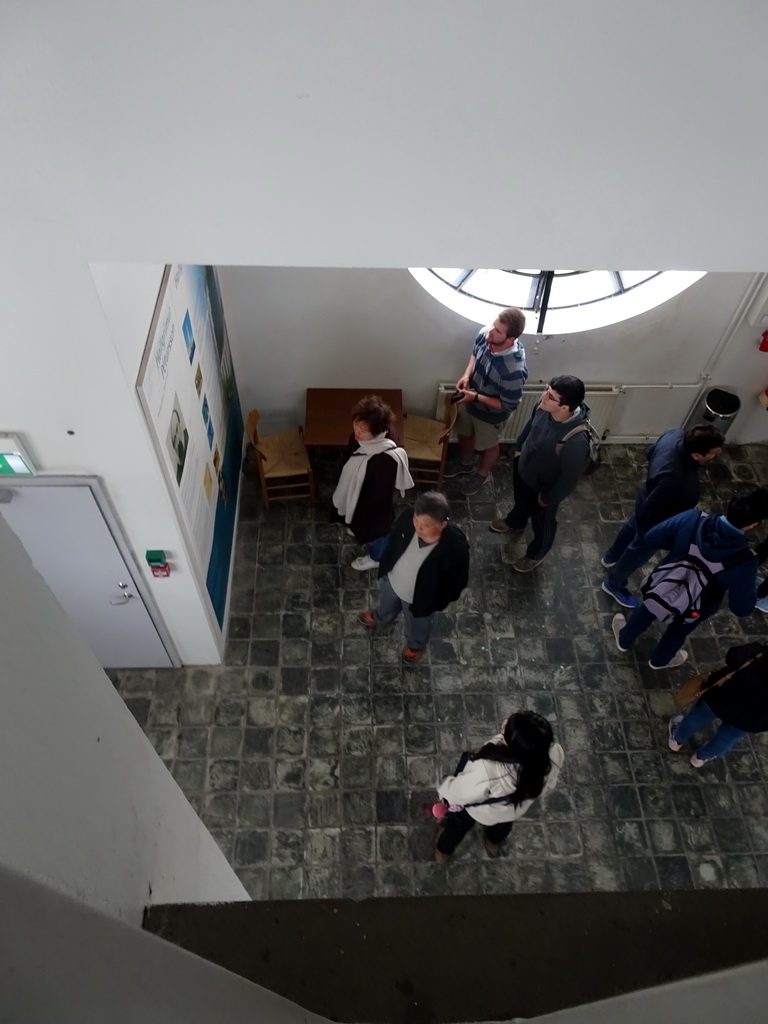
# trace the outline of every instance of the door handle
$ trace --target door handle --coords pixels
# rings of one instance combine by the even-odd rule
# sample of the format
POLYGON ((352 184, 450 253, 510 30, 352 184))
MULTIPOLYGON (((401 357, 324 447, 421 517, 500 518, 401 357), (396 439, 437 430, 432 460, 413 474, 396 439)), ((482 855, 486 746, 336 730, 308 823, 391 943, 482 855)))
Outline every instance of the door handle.
POLYGON ((118 606, 126 604, 136 595, 124 591, 120 594, 110 599, 109 603, 113 606, 118 606))

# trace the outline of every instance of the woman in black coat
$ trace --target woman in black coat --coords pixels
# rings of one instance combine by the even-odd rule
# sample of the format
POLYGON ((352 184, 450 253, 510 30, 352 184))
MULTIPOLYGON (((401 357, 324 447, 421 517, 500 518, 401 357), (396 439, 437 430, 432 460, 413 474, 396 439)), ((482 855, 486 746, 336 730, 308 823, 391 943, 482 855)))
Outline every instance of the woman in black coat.
POLYGON ((402 492, 414 485, 408 470, 408 460, 395 429, 393 411, 375 394, 362 399, 351 410, 353 431, 348 444, 345 462, 339 482, 333 496, 334 508, 331 519, 339 524, 346 523, 357 542, 368 547, 368 553, 353 560, 352 567, 360 571, 377 568, 387 543, 388 535, 394 521, 394 491, 397 486, 402 492))
POLYGON ((677 752, 692 735, 719 718, 721 723, 714 736, 699 747, 690 759, 692 766, 699 768, 709 761, 725 754, 747 733, 756 733, 768 730, 768 646, 757 642, 730 648, 726 656, 726 666, 713 672, 702 686, 702 694, 695 703, 685 714, 674 717, 669 724, 669 747, 677 752))

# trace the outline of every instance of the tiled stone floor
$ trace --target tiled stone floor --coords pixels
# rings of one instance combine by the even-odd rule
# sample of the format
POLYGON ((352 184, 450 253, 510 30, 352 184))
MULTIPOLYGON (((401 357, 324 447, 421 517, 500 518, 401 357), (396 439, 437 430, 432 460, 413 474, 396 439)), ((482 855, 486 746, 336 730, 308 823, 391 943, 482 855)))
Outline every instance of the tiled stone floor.
MULTIPOLYGON (((511 505, 511 466, 504 458, 491 485, 469 500, 450 487, 454 517, 471 538, 471 583, 459 602, 438 619, 428 658, 415 668, 401 667, 399 624, 371 636, 355 620, 376 580, 348 567, 359 550, 345 532, 327 523, 327 504, 336 472, 333 462, 321 464, 321 502, 315 509, 298 503, 264 513, 254 479, 244 481, 226 667, 110 672, 126 702, 254 898, 348 897, 596 890, 751 887, 768 885, 768 735, 753 737, 730 756, 698 772, 666 746, 666 722, 673 708, 669 687, 695 671, 720 664, 728 647, 768 633, 768 618, 758 612, 740 621, 724 610, 689 639, 690 663, 674 672, 648 670, 651 633, 625 655, 616 650, 609 629, 616 605, 600 591, 600 556, 632 505, 634 492, 645 471, 644 447, 607 446, 605 465, 563 506, 556 548, 540 569, 525 577, 510 570, 524 543, 489 533, 488 521, 511 505), (559 788, 517 824, 500 860, 486 858, 476 829, 445 868, 432 863, 432 829, 420 810, 462 750, 485 742, 501 719, 518 708, 532 708, 550 717, 567 757, 559 788)), ((768 482, 768 446, 729 447, 724 458, 704 471, 704 507, 717 508, 741 483, 768 482)))

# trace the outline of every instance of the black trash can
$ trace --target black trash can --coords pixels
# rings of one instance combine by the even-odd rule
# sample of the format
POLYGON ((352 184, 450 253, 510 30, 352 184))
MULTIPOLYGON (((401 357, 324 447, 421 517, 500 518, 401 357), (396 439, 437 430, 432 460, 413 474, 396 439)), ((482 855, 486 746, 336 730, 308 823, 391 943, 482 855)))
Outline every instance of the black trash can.
POLYGON ((720 388, 712 388, 702 395, 686 422, 686 426, 690 427, 700 422, 709 423, 718 429, 725 436, 742 406, 739 397, 733 393, 720 388))

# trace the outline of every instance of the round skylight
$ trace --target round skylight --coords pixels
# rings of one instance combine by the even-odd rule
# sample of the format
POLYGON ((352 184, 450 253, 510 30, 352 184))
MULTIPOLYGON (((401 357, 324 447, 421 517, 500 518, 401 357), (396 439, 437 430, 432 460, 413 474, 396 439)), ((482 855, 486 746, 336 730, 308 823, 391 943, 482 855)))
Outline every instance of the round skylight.
POLYGON ((526 312, 526 333, 564 334, 590 330, 622 321, 647 311, 675 296, 704 276, 703 272, 653 271, 606 271, 470 269, 454 268, 410 268, 411 275, 438 301, 478 324, 490 324, 501 308, 515 305, 526 312))

